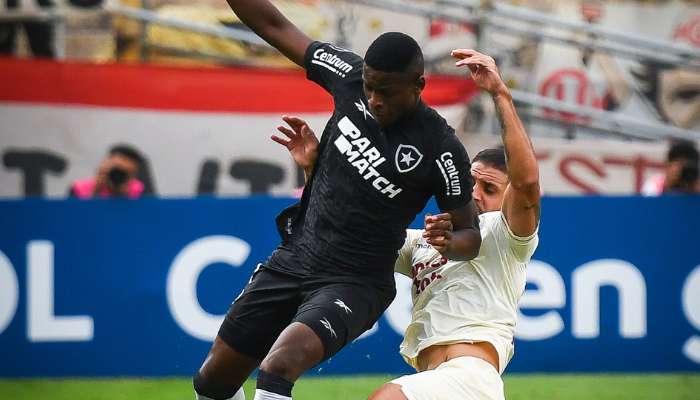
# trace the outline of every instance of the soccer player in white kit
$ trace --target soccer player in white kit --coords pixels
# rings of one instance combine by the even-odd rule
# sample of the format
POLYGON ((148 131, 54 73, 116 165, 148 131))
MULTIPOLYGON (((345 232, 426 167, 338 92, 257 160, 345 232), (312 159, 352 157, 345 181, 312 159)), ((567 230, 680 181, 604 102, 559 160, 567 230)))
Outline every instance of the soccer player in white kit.
POLYGON ((478 207, 482 243, 479 255, 469 262, 450 261, 439 253, 449 244, 449 215, 426 216, 426 230, 436 232, 447 227, 443 243, 434 238, 432 245, 427 245, 424 230, 409 230, 396 264, 396 271, 412 278, 413 317, 400 348, 400 354, 419 372, 398 378, 384 385, 370 396, 370 400, 399 400, 505 399, 501 376, 514 352, 513 342, 518 304, 526 286, 526 267, 538 244, 538 229, 540 217, 540 198, 539 171, 530 139, 515 110, 509 90, 503 82, 492 58, 471 50, 454 50, 451 55, 461 60, 455 64, 468 66, 476 83, 490 94, 495 104, 501 128, 503 149, 487 149, 473 157, 471 169, 474 186, 473 197, 478 207))
MULTIPOLYGON (((501 375, 515 352, 513 344, 518 302, 525 289, 527 264, 537 247, 540 212, 539 171, 531 141, 517 114, 509 91, 504 83, 492 58, 472 50, 454 50, 451 55, 459 59, 456 65, 469 67, 475 82, 493 98, 500 123, 504 148, 486 149, 472 159, 473 198, 477 204, 482 241, 478 256, 470 261, 450 261, 440 253, 450 246, 451 226, 449 214, 427 215, 424 230, 408 230, 404 246, 399 251, 395 270, 412 278, 413 315, 399 350, 403 357, 418 372, 397 378, 381 387, 370 396, 369 400, 458 400, 505 399, 501 375)), ((296 119, 290 122, 293 129, 279 128, 289 139, 272 138, 286 146, 305 171, 313 165, 315 136, 303 121, 296 119)))

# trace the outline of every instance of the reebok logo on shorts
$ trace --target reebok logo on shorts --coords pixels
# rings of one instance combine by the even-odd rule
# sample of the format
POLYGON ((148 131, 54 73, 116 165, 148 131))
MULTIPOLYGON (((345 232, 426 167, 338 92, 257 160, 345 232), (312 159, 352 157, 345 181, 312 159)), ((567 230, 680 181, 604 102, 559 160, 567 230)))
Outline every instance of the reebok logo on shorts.
POLYGON ((325 328, 329 330, 331 336, 335 338, 337 338, 337 336, 330 323, 331 322, 328 322, 326 318, 321 319, 323 320, 319 320, 319 321, 325 328))
POLYGON ((335 304, 344 309, 348 314, 352 313, 352 310, 340 299, 336 299, 335 304))

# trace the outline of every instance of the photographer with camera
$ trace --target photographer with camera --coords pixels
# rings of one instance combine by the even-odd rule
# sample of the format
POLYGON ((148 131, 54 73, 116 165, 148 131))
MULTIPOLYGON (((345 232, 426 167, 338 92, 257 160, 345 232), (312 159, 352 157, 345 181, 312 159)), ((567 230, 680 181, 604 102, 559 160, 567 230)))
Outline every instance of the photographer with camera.
POLYGON ((667 155, 667 160, 665 169, 665 173, 652 176, 646 180, 640 193, 646 196, 659 196, 665 194, 700 194, 700 181, 699 177, 700 161, 700 154, 694 142, 686 140, 676 139, 671 142, 667 155))
POLYGON ((109 151, 107 157, 99 166, 95 177, 77 180, 71 186, 69 196, 81 199, 125 197, 133 199, 139 198, 144 190, 144 184, 136 178, 139 171, 139 166, 142 162, 142 156, 131 146, 120 144, 112 147, 109 151))

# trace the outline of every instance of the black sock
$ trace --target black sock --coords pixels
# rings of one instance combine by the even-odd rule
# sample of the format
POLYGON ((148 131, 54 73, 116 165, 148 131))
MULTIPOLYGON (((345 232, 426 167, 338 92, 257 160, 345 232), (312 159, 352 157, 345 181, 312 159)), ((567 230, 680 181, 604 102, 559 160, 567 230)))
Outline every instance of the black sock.
POLYGON ((293 383, 282 377, 265 371, 259 370, 257 374, 257 381, 256 388, 281 395, 291 398, 291 394, 294 383, 293 383))

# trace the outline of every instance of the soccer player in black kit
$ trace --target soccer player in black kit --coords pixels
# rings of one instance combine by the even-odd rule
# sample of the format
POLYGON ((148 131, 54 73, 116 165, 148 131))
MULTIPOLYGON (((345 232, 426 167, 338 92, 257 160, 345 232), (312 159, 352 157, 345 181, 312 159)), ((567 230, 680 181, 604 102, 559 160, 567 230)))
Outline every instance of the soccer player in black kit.
MULTIPOLYGON (((439 223, 426 225, 428 242, 435 245, 444 244, 446 234, 451 240, 442 255, 455 260, 468 260, 477 256, 481 242, 476 208, 471 198, 470 164, 467 152, 446 121, 422 101, 420 95, 425 85, 422 53, 417 43, 407 35, 393 32, 381 35, 368 49, 364 58, 347 50, 313 40, 298 29, 267 0, 227 0, 241 21, 292 61, 306 69, 308 78, 328 91, 334 98, 335 110, 324 131, 315 163, 299 203, 283 211, 276 220, 283 241, 264 264, 259 264, 249 283, 230 307, 209 354, 193 379, 197 400, 245 399, 241 386, 258 366, 255 400, 290 399, 294 382, 306 371, 332 356, 372 326, 381 316, 395 296, 394 264, 405 237, 405 230, 434 195, 441 211, 450 214, 453 233, 439 223)), ((286 116, 287 123, 294 124, 299 121, 286 116)))

